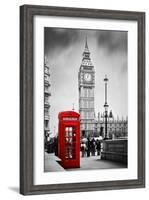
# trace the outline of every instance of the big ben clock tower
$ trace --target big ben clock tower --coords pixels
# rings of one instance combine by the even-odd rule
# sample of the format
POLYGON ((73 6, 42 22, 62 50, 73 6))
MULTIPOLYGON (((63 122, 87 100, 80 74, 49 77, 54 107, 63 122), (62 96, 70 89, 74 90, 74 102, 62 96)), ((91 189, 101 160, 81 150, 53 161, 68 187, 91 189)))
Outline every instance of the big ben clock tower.
POLYGON ((90 57, 90 53, 88 47, 87 40, 86 38, 85 48, 83 54, 82 62, 80 67, 78 75, 79 87, 79 108, 81 127, 81 135, 85 137, 92 136, 93 136, 94 132, 95 121, 94 100, 94 96, 95 78, 95 74, 94 67, 92 64, 90 57))

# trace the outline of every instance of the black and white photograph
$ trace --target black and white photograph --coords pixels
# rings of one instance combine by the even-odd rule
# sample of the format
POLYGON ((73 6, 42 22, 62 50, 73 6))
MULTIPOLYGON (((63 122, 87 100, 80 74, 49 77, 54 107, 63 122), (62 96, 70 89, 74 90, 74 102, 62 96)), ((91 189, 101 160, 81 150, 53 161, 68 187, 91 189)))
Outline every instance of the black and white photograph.
POLYGON ((79 29, 51 27, 44 27, 44 117, 44 172, 72 171, 79 170, 112 169, 127 168, 128 166, 128 102, 128 31, 109 30, 79 29))
POLYGON ((20 193, 25 195, 34 194, 81 192, 124 189, 141 188, 145 187, 145 13, 143 12, 112 10, 66 7, 60 7, 33 5, 24 5, 20 7, 20 17, 21 21, 20 32, 20 123, 20 193))

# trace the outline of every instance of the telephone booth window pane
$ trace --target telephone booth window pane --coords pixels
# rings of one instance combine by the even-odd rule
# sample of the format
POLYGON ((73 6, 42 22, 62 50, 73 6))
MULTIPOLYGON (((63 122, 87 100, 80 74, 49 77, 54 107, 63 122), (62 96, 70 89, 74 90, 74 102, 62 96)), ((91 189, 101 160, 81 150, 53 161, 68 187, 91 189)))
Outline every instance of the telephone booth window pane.
POLYGON ((69 138, 69 141, 71 145, 72 143, 72 138, 69 138))
POLYGON ((72 132, 72 127, 69 127, 69 131, 72 132))
POLYGON ((65 158, 68 159, 75 159, 76 157, 76 131, 74 127, 66 127, 65 130, 65 158))
POLYGON ((72 132, 69 132, 69 137, 72 137, 72 132))

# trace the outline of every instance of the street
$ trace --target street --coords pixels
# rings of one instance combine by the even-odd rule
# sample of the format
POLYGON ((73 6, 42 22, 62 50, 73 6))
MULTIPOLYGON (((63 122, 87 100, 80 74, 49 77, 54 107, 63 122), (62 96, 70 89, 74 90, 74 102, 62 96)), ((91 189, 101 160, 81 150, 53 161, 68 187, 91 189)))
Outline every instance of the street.
POLYGON ((121 163, 105 160, 100 160, 100 156, 96 156, 84 157, 80 157, 80 168, 65 169, 57 162, 61 160, 53 154, 55 153, 47 154, 49 153, 45 153, 45 162, 44 171, 46 172, 63 171, 71 171, 82 170, 105 169, 111 169, 124 168, 128 167, 126 165, 121 163))

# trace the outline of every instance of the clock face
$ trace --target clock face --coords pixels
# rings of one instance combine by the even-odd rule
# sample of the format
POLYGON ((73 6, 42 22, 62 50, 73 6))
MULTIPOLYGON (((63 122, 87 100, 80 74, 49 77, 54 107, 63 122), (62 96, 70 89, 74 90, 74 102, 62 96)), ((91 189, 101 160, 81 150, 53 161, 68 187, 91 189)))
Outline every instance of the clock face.
POLYGON ((91 74, 87 73, 85 73, 84 76, 85 81, 91 81, 92 77, 91 74))

